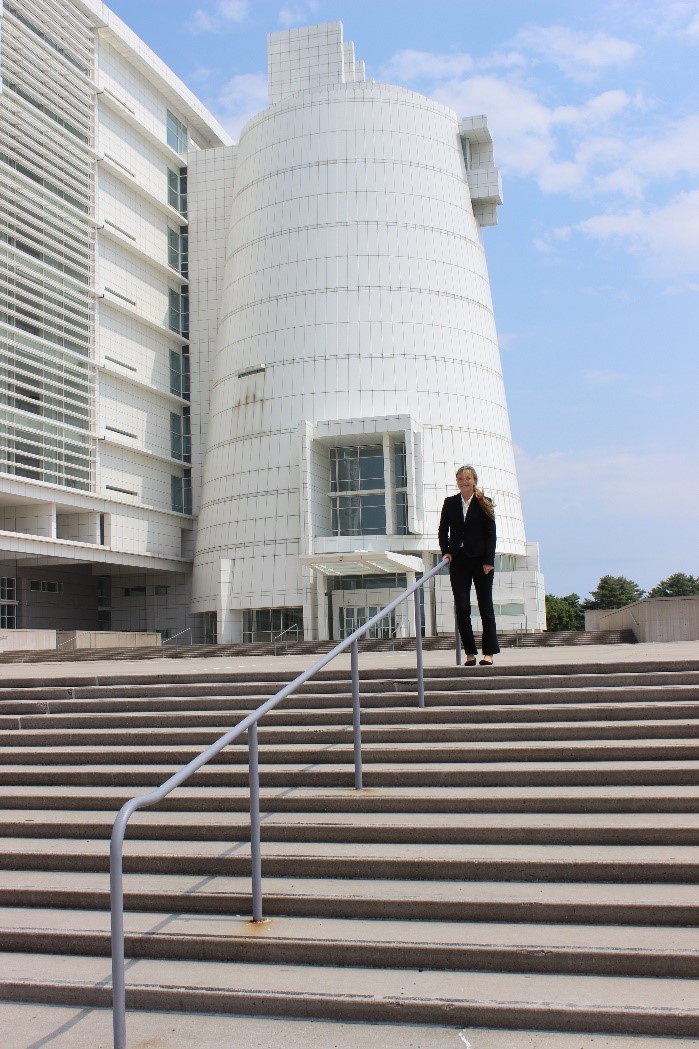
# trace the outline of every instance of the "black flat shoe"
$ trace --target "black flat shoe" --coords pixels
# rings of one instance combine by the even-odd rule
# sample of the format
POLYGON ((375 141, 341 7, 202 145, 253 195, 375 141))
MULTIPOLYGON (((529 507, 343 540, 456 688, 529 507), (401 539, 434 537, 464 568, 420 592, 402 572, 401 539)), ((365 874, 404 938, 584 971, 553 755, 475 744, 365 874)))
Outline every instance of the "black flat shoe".
POLYGON ((484 666, 493 666, 493 660, 491 659, 489 660, 484 658, 479 661, 479 665, 484 666))
POLYGON ((475 656, 474 657, 466 659, 466 660, 463 665, 466 666, 474 666, 477 664, 477 660, 475 656))

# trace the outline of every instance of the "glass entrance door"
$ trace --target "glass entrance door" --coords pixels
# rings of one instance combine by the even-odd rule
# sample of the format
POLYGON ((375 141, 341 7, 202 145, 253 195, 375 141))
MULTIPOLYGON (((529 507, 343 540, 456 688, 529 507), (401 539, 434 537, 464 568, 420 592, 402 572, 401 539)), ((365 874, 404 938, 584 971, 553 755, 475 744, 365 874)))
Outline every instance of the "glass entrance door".
MULTIPOLYGON (((344 639, 375 616, 380 611, 381 605, 370 605, 366 606, 347 606, 339 608, 340 639, 344 639)), ((364 636, 373 639, 388 639, 396 636, 397 628, 395 610, 372 627, 364 636)))

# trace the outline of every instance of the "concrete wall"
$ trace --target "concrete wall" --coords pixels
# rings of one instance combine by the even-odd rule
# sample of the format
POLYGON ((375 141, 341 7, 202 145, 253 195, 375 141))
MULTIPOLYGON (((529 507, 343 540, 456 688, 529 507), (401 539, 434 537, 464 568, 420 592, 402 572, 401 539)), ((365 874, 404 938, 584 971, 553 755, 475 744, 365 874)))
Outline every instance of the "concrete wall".
POLYGON ((56 647, 62 646, 65 651, 70 651, 80 648, 88 648, 93 649, 118 647, 125 648, 136 648, 156 646, 161 645, 161 638, 159 633, 147 632, 107 631, 57 631, 56 636, 56 647))
POLYGON ((57 630, 45 629, 9 629, 0 633, 0 651, 29 651, 52 650, 56 647, 57 630))
POLYGON ((632 629, 639 642, 665 642, 699 640, 699 596, 691 597, 659 598, 648 598, 616 610, 595 610, 585 613, 585 629, 632 629))

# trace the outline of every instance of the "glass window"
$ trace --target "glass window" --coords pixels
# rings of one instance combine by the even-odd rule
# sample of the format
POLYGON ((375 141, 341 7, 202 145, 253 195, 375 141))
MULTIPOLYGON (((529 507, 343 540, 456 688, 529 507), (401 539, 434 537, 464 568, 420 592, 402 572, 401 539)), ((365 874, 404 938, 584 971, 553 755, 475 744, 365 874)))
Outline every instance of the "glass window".
POLYGON ((183 153, 188 151, 188 134, 187 127, 172 113, 168 109, 166 122, 167 128, 167 144, 178 153, 183 153))
POLYGON ((183 478, 171 474, 171 508, 174 512, 192 515, 192 503, 191 474, 188 470, 183 478))
POLYGON ((360 535, 385 534, 386 528, 384 462, 382 445, 337 447, 330 450, 331 476, 330 480, 332 535, 360 535))
POLYGON ((395 486, 397 490, 403 489, 407 488, 407 471, 406 448, 404 441, 394 445, 394 458, 395 486))
POLYGON ((16 601, 16 579, 13 577, 2 577, 0 580, 0 600, 7 601, 16 601))
POLYGON ((407 496, 407 492, 397 492, 395 498, 395 529, 397 535, 408 535, 408 517, 407 496))
POLYGON ((280 608, 246 609, 243 613, 243 642, 270 642, 275 640, 286 641, 293 641, 303 639, 303 611, 301 607, 284 607, 280 608))
POLYGON ((404 442, 399 442, 394 445, 394 470, 395 496, 394 504, 395 520, 395 534, 400 535, 409 535, 408 524, 407 479, 407 468, 406 447, 404 442))
POLYGON ((168 262, 170 266, 186 277, 188 273, 188 227, 184 226, 178 230, 168 227, 168 262))
POLYGON ((183 513, 183 478, 171 474, 171 507, 174 512, 183 513))
POLYGON ((168 322, 169 328, 181 335, 185 338, 189 338, 189 304, 188 289, 184 288, 177 290, 171 288, 169 291, 169 299, 168 322))
POLYGON ((7 605, 2 604, 0 607, 0 628, 5 629, 16 629, 16 605, 11 604, 7 605))
POLYGON ((187 462, 191 461, 191 434, 189 408, 186 408, 181 415, 175 412, 170 412, 171 457, 187 462))
POLYGON ((172 458, 181 460, 183 456, 182 416, 176 412, 170 412, 170 428, 171 454, 172 458))
POLYGON ((190 394, 190 361, 188 353, 183 353, 177 350, 170 349, 170 392, 185 399, 189 400, 190 394))
POLYGON ((187 214, 187 167, 182 167, 178 172, 171 169, 167 169, 168 203, 185 217, 187 214))
POLYGON ((332 590, 348 590, 389 589, 394 588, 403 589, 407 588, 407 576, 403 573, 387 573, 385 574, 371 574, 331 577, 329 581, 332 585, 332 590))
MULTIPOLYGON (((380 612, 380 605, 373 606, 348 606, 339 608, 339 617, 340 639, 344 639, 380 612)), ((370 639, 388 639, 397 636, 397 627, 396 614, 394 610, 369 629, 364 636, 370 639)))
POLYGON ((45 593, 54 593, 58 594, 63 592, 63 582, 52 581, 30 580, 30 590, 33 591, 45 593))
POLYGON ((183 512, 188 515, 192 515, 192 498, 191 475, 191 471, 185 471, 185 474, 182 480, 183 498, 183 512))
POLYGON ((203 614, 203 621, 204 643, 207 644, 217 644, 217 612, 208 612, 203 614))
POLYGON ((382 445, 377 446, 347 447, 332 448, 330 452, 331 468, 331 492, 383 491, 385 487, 383 449, 382 445))

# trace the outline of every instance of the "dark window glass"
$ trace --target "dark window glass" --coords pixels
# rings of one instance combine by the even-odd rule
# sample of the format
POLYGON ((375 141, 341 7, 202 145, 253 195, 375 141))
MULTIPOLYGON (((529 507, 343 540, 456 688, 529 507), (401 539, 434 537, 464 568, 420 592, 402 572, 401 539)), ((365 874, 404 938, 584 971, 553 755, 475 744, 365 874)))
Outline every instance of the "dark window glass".
POLYGON ((406 449, 405 444, 402 442, 396 444, 394 448, 394 458, 395 486, 398 490, 407 487, 407 472, 406 449))
POLYGON ((173 475, 171 477, 171 507, 174 512, 184 513, 183 498, 183 478, 173 475))
POLYGON ((185 153, 188 149, 188 134, 187 127, 180 121, 168 109, 166 122, 167 130, 167 144, 178 153, 185 153))
POLYGON ((395 499, 395 526, 397 535, 408 535, 407 492, 397 492, 395 499))

